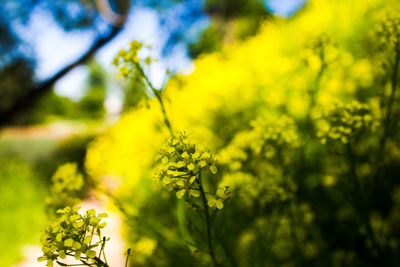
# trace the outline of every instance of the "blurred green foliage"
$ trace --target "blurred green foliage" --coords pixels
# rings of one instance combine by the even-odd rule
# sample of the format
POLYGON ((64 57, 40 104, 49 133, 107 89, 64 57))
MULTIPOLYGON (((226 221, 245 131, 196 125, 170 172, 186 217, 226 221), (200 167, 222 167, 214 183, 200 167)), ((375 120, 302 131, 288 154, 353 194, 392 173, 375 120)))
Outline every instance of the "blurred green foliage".
POLYGON ((189 52, 191 57, 193 58, 197 58, 200 54, 205 53, 209 53, 220 50, 223 44, 223 38, 222 33, 218 31, 218 26, 213 23, 201 33, 197 41, 191 44, 189 44, 189 52))
POLYGON ((86 83, 86 90, 85 94, 81 100, 77 104, 77 109, 75 112, 75 116, 78 118, 100 119, 104 117, 105 113, 104 101, 105 101, 107 90, 107 74, 103 67, 99 63, 94 60, 92 60, 88 65, 89 74, 86 83))
POLYGON ((255 35, 259 30, 263 22, 268 19, 272 19, 272 17, 265 7, 265 3, 261 0, 244 0, 224 1, 206 0, 204 4, 204 9, 206 13, 210 15, 211 19, 210 25, 200 33, 196 40, 189 42, 188 47, 190 56, 195 59, 202 54, 205 54, 221 50, 224 44, 233 42, 236 40, 242 40, 255 35))
POLYGON ((84 162, 86 154, 86 150, 88 143, 94 139, 94 134, 78 134, 65 139, 59 141, 53 146, 51 151, 47 156, 37 160, 36 163, 40 172, 43 176, 43 177, 47 177, 47 181, 50 181, 50 178, 59 166, 65 163, 70 162, 75 162, 80 172, 84 172, 84 162))
POLYGON ((44 185, 29 163, 19 159, 1 156, 0 161, 0 246, 1 266, 11 266, 24 258, 21 249, 23 245, 36 244, 39 237, 40 230, 42 226, 46 221, 46 217, 44 211, 44 200, 46 193, 44 185))
POLYGON ((256 18, 267 15, 268 13, 262 0, 204 0, 205 7, 204 8, 206 12, 212 15, 215 14, 224 18, 240 17, 240 16, 256 18))

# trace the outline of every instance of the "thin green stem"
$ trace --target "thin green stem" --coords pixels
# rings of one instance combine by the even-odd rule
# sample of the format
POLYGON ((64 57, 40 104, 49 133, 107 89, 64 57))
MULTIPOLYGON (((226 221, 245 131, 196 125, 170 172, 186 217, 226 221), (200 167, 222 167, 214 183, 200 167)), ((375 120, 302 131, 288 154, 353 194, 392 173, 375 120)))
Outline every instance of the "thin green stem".
POLYGON ((109 265, 104 262, 98 257, 96 257, 92 258, 96 261, 96 264, 95 265, 99 267, 109 267, 107 266, 109 265))
POLYGON ((105 246, 106 239, 107 238, 103 237, 102 244, 102 246, 99 253, 99 258, 101 258, 101 254, 103 253, 104 261, 106 265, 108 265, 105 252, 104 250, 105 246))
POLYGON ((201 171, 198 176, 197 183, 198 183, 201 196, 205 212, 206 223, 207 235, 207 239, 209 251, 209 253, 211 257, 214 264, 217 265, 216 258, 215 260, 215 255, 213 250, 211 232, 211 226, 210 222, 208 206, 204 189, 202 185, 201 175, 201 171))
POLYGON ((83 264, 85 263, 79 264, 66 264, 59 261, 56 261, 58 265, 59 264, 61 266, 89 266, 91 265, 83 264))
POLYGON ((90 246, 93 239, 94 231, 94 226, 92 229, 90 243, 89 241, 89 246, 90 246))
POLYGON ((128 260, 130 256, 131 249, 130 248, 127 250, 127 254, 125 263, 125 267, 129 266, 128 265, 128 260))
POLYGON ((319 51, 318 55, 321 62, 321 65, 317 74, 314 81, 314 84, 310 90, 310 104, 309 109, 310 111, 312 107, 315 106, 315 96, 318 92, 320 88, 320 86, 321 80, 324 74, 327 67, 327 64, 325 58, 325 44, 321 41, 320 40, 319 47, 319 51))
POLYGON ((172 127, 167 115, 166 110, 163 99, 162 98, 162 90, 156 89, 148 78, 143 69, 139 63, 137 63, 136 66, 141 76, 142 76, 146 83, 149 87, 154 95, 157 99, 161 107, 161 110, 163 114, 165 124, 167 127, 172 137, 173 133, 172 127))
POLYGON ((370 238, 373 245, 378 252, 380 251, 380 245, 377 240, 369 219, 369 212, 368 212, 370 204, 368 199, 365 194, 365 190, 357 177, 356 168, 356 156, 349 142, 346 147, 348 157, 350 166, 350 176, 354 184, 355 189, 359 194, 359 202, 355 204, 360 207, 357 208, 361 211, 361 216, 364 221, 366 228, 368 234, 370 238))
POLYGON ((161 93, 160 91, 157 91, 155 95, 159 102, 161 107, 162 112, 164 117, 164 121, 172 137, 173 133, 172 127, 167 115, 164 103, 162 98, 161 93))
MULTIPOLYGON (((383 173, 386 145, 390 134, 390 129, 392 118, 393 106, 395 98, 396 91, 398 86, 398 74, 400 66, 400 45, 398 42, 395 47, 395 57, 393 65, 392 63, 393 71, 391 77, 391 93, 387 105, 387 110, 386 115, 383 119, 383 132, 382 137, 380 141, 380 146, 377 157, 378 164, 377 171, 375 177, 373 181, 373 188, 375 188, 378 182, 381 180, 383 173)), ((382 104, 385 103, 384 94, 382 94, 382 104)))
POLYGON ((95 264, 89 264, 89 263, 85 261, 81 258, 80 260, 83 264, 83 265, 87 266, 91 266, 95 264))
POLYGON ((391 79, 391 94, 390 94, 387 106, 387 112, 384 121, 384 131, 383 136, 381 142, 381 146, 382 152, 384 152, 387 140, 387 138, 389 134, 391 118, 392 118, 393 106, 395 98, 396 91, 398 86, 398 74, 400 62, 400 44, 396 44, 395 51, 395 59, 393 67, 393 71, 391 79))

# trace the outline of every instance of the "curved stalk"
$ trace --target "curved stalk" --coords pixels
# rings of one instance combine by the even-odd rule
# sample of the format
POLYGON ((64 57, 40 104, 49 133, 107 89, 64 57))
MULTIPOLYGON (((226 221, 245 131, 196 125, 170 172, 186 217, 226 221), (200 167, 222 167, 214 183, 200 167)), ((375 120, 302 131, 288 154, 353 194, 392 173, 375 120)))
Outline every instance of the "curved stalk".
POLYGON ((172 137, 173 133, 173 132, 171 124, 169 119, 168 118, 165 107, 163 99, 161 94, 162 90, 156 89, 148 78, 143 69, 139 63, 137 63, 136 66, 140 74, 143 78, 160 104, 164 119, 164 122, 168 129, 172 137))

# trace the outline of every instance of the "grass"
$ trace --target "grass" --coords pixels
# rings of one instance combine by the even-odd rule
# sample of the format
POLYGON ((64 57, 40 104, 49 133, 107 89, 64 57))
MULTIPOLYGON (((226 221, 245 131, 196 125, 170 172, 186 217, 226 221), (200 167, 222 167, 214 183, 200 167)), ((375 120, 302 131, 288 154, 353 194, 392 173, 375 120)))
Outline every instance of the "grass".
POLYGON ((13 157, 17 155, 19 159, 20 158, 32 164, 36 163, 38 160, 43 159, 48 157, 51 153, 58 141, 57 139, 24 139, 20 138, 16 139, 4 138, 0 140, 0 157, 13 157))
POLYGON ((37 244, 39 240, 40 231, 46 220, 44 212, 44 207, 45 191, 36 174, 33 170, 30 164, 20 159, 0 157, 0 210, 0 252, 1 266, 7 267, 12 265, 23 259, 23 255, 21 255, 21 247, 26 244, 37 244))

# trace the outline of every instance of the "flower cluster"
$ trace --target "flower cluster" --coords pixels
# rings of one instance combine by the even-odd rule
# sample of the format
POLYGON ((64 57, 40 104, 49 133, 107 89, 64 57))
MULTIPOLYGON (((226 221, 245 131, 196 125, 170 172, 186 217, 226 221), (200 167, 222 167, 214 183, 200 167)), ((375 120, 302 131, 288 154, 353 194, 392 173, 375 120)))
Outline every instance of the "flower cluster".
POLYGON ((400 18, 399 14, 390 14, 379 24, 376 31, 379 38, 380 44, 382 49, 386 47, 391 48, 395 48, 397 51, 400 47, 400 18))
POLYGON ((66 163, 61 165, 54 174, 51 179, 53 183, 51 189, 54 194, 58 194, 65 191, 70 192, 77 191, 81 190, 84 184, 83 177, 78 171, 76 163, 66 163))
POLYGON ((52 183, 50 190, 50 197, 46 199, 46 203, 49 209, 55 212, 57 209, 75 205, 79 201, 81 192, 84 185, 84 180, 82 174, 79 173, 78 168, 76 163, 65 163, 59 167, 54 174, 51 179, 52 183))
POLYGON ((225 174, 220 184, 229 186, 232 190, 241 200, 241 205, 247 206, 251 206, 258 202, 261 205, 265 205, 273 203, 275 204, 281 202, 281 203, 293 198, 297 188, 296 184, 292 180, 290 176, 284 176, 281 169, 271 164, 267 164, 261 170, 257 170, 256 174, 252 174, 248 172, 236 171, 225 174))
POLYGON ((317 135, 321 142, 325 143, 329 140, 339 140, 343 143, 348 143, 352 138, 361 133, 368 131, 375 131, 378 125, 378 121, 373 118, 370 108, 365 104, 354 101, 349 104, 337 104, 328 109, 323 112, 324 114, 322 118, 316 122, 317 131, 317 135))
MULTIPOLYGON (((249 153, 251 153, 258 157, 260 156, 269 160, 271 160, 276 157, 277 153, 286 147, 296 148, 300 144, 296 126, 294 120, 287 116, 283 116, 278 119, 274 118, 267 118, 259 117, 250 123, 252 129, 238 133, 230 145, 229 145, 221 151, 219 155, 221 159, 222 163, 228 164, 231 170, 237 170, 241 168, 243 162, 249 158, 249 153)), ((286 156, 286 159, 289 160, 286 156)))
POLYGON ((224 202, 230 197, 231 193, 230 187, 226 186, 222 188, 218 188, 215 195, 211 194, 207 194, 207 205, 212 208, 222 209, 224 206, 224 202))
POLYGON ((256 119, 250 123, 251 129, 238 133, 229 145, 220 151, 218 156, 221 162, 229 167, 230 172, 225 174, 220 184, 228 186, 243 199, 243 205, 253 205, 255 201, 263 205, 278 201, 285 201, 292 197, 297 188, 292 182, 289 176, 285 175, 284 167, 293 160, 293 152, 300 144, 300 139, 298 135, 298 131, 294 120, 288 116, 270 117, 263 116, 256 119), (259 166, 256 170, 253 166, 259 166))
MULTIPOLYGON (((275 145, 273 146, 279 147, 290 144, 293 146, 299 146, 299 138, 297 134, 297 129, 294 120, 286 116, 282 116, 278 119, 268 119, 260 117, 250 123, 251 126, 255 135, 260 137, 261 146, 262 148, 262 144, 266 144, 270 146, 275 145)), ((261 148, 256 144, 251 143, 251 147, 254 152, 259 153, 261 152, 261 148)), ((265 154, 267 158, 270 158, 269 154, 265 154)))
POLYGON ((217 174, 217 169, 215 166, 215 161, 211 153, 197 145, 191 144, 186 133, 182 133, 173 137, 172 137, 160 152, 161 167, 159 171, 156 172, 154 177, 164 186, 171 190, 175 190, 178 198, 182 198, 186 193, 188 196, 199 197, 200 193, 199 187, 200 185, 199 175, 202 170, 208 167, 213 174, 217 174))
MULTIPOLYGON (((148 66, 154 61, 157 61, 149 55, 143 59, 139 58, 138 54, 144 45, 137 40, 130 42, 128 50, 122 49, 118 52, 117 56, 114 58, 113 63, 119 70, 119 77, 128 77, 135 73, 137 69, 141 68, 139 63, 143 63, 148 66)), ((149 44, 144 47, 150 48, 149 44)))
POLYGON ((106 222, 101 222, 102 218, 107 217, 107 213, 100 213, 96 215, 96 211, 94 209, 88 210, 84 216, 80 215, 77 211, 81 208, 73 208, 67 207, 56 212, 61 215, 58 221, 44 228, 42 232, 41 240, 43 256, 39 257, 37 261, 47 261, 47 266, 53 266, 53 262, 56 261, 59 263, 58 259, 66 259, 67 256, 71 256, 87 265, 94 264, 104 264, 100 266, 107 266, 101 259, 101 253, 104 253, 104 246, 107 239, 101 235, 101 229, 106 226, 106 222), (100 246, 101 248, 97 257, 95 249, 100 246), (96 234, 98 238, 98 241, 94 241, 96 234))

